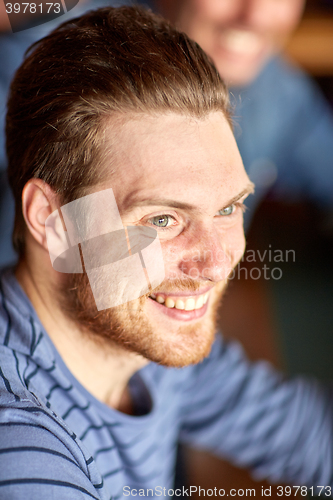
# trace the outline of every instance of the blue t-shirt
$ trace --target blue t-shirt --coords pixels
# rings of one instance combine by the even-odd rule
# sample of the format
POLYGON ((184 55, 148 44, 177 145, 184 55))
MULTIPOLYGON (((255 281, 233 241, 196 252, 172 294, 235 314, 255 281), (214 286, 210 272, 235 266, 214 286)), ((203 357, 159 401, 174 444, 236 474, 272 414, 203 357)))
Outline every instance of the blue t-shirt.
POLYGON ((151 363, 134 375, 128 384, 134 402, 135 416, 123 414, 101 403, 79 383, 64 363, 11 270, 6 270, 0 279, 0 498, 8 500, 60 499, 64 500, 121 498, 132 489, 150 489, 159 496, 160 488, 173 488, 176 448, 179 440, 210 451, 241 466, 251 467, 256 477, 295 484, 333 486, 332 391, 313 382, 298 379, 287 382, 265 362, 252 365, 247 362, 239 345, 226 343, 219 337, 214 344, 211 354, 200 364, 180 369, 168 368, 151 363))
POLYGON ((255 195, 248 198, 246 202, 250 210, 245 215, 245 223, 247 227, 253 215, 254 209, 270 190, 273 196, 289 201, 299 201, 305 197, 324 210, 333 210, 333 115, 331 107, 323 97, 317 85, 303 72, 282 58, 277 57, 269 61, 252 84, 242 89, 231 89, 231 102, 234 109, 235 135, 245 168, 256 187, 255 195))

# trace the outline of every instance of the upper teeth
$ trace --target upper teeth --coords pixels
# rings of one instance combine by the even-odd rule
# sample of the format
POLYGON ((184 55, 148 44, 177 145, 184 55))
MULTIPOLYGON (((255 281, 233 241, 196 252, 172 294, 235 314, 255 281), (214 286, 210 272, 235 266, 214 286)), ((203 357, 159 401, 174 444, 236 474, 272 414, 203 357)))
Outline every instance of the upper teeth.
POLYGON ((165 298, 161 295, 157 294, 157 295, 151 293, 151 297, 161 304, 169 308, 177 308, 175 309, 190 311, 196 309, 200 309, 207 302, 209 293, 208 291, 206 294, 200 295, 195 298, 190 298, 184 299, 167 297, 165 298))
POLYGON ((246 54, 250 53, 254 53, 260 50, 261 46, 261 41, 259 37, 254 33, 246 31, 236 30, 229 30, 223 34, 223 39, 226 46, 229 50, 236 52, 240 52, 246 54))

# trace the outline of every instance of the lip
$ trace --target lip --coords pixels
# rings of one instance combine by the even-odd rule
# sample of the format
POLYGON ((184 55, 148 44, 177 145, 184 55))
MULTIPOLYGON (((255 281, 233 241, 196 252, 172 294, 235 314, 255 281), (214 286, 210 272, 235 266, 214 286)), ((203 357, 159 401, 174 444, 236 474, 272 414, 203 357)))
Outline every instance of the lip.
POLYGON ((158 291, 158 292, 153 291, 152 294, 153 295, 157 296, 158 295, 162 296, 163 298, 168 297, 182 297, 187 298, 196 297, 200 295, 203 295, 211 290, 212 290, 213 287, 205 287, 207 288, 198 291, 189 293, 175 292, 162 292, 158 291))
POLYGON ((231 29, 224 31, 221 35, 221 40, 223 44, 226 48, 232 52, 237 53, 242 53, 253 54, 257 53, 261 51, 263 46, 263 39, 257 34, 252 31, 247 30, 231 29))
POLYGON ((187 322, 199 319, 206 313, 208 306, 209 300, 199 309, 195 309, 191 311, 180 310, 175 308, 169 308, 165 306, 150 298, 149 298, 151 305, 161 312, 167 316, 175 320, 187 322))
POLYGON ((261 60, 262 57, 265 52, 264 49, 252 54, 233 51, 221 44, 216 44, 214 51, 215 57, 220 56, 218 57, 223 57, 231 62, 237 62, 242 61, 253 62, 261 60))

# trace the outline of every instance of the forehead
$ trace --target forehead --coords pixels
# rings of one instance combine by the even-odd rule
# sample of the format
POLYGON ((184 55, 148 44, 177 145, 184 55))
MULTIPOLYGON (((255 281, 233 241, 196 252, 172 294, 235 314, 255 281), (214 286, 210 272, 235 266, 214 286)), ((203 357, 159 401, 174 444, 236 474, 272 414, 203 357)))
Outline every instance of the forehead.
POLYGON ((123 120, 120 125, 111 124, 105 129, 106 147, 106 167, 110 166, 110 173, 105 184, 113 188, 120 211, 127 210, 134 204, 145 200, 163 198, 172 199, 191 204, 196 203, 205 210, 218 199, 222 203, 246 187, 248 180, 230 127, 222 112, 213 112, 201 120, 173 113, 153 116, 142 115, 123 120))

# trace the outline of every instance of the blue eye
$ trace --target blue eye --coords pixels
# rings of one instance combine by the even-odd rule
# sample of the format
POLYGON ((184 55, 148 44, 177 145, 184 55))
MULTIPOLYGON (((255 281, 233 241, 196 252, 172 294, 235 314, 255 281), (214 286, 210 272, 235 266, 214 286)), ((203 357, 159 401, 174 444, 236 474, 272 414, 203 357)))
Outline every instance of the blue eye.
POLYGON ((170 221, 171 221, 171 217, 167 215, 160 215, 162 216, 157 216, 150 219, 149 221, 154 225, 158 227, 164 228, 168 226, 170 221))
POLYGON ((232 214, 233 213, 235 209, 235 205, 233 204, 223 209, 219 210, 219 215, 223 216, 227 216, 232 214))

